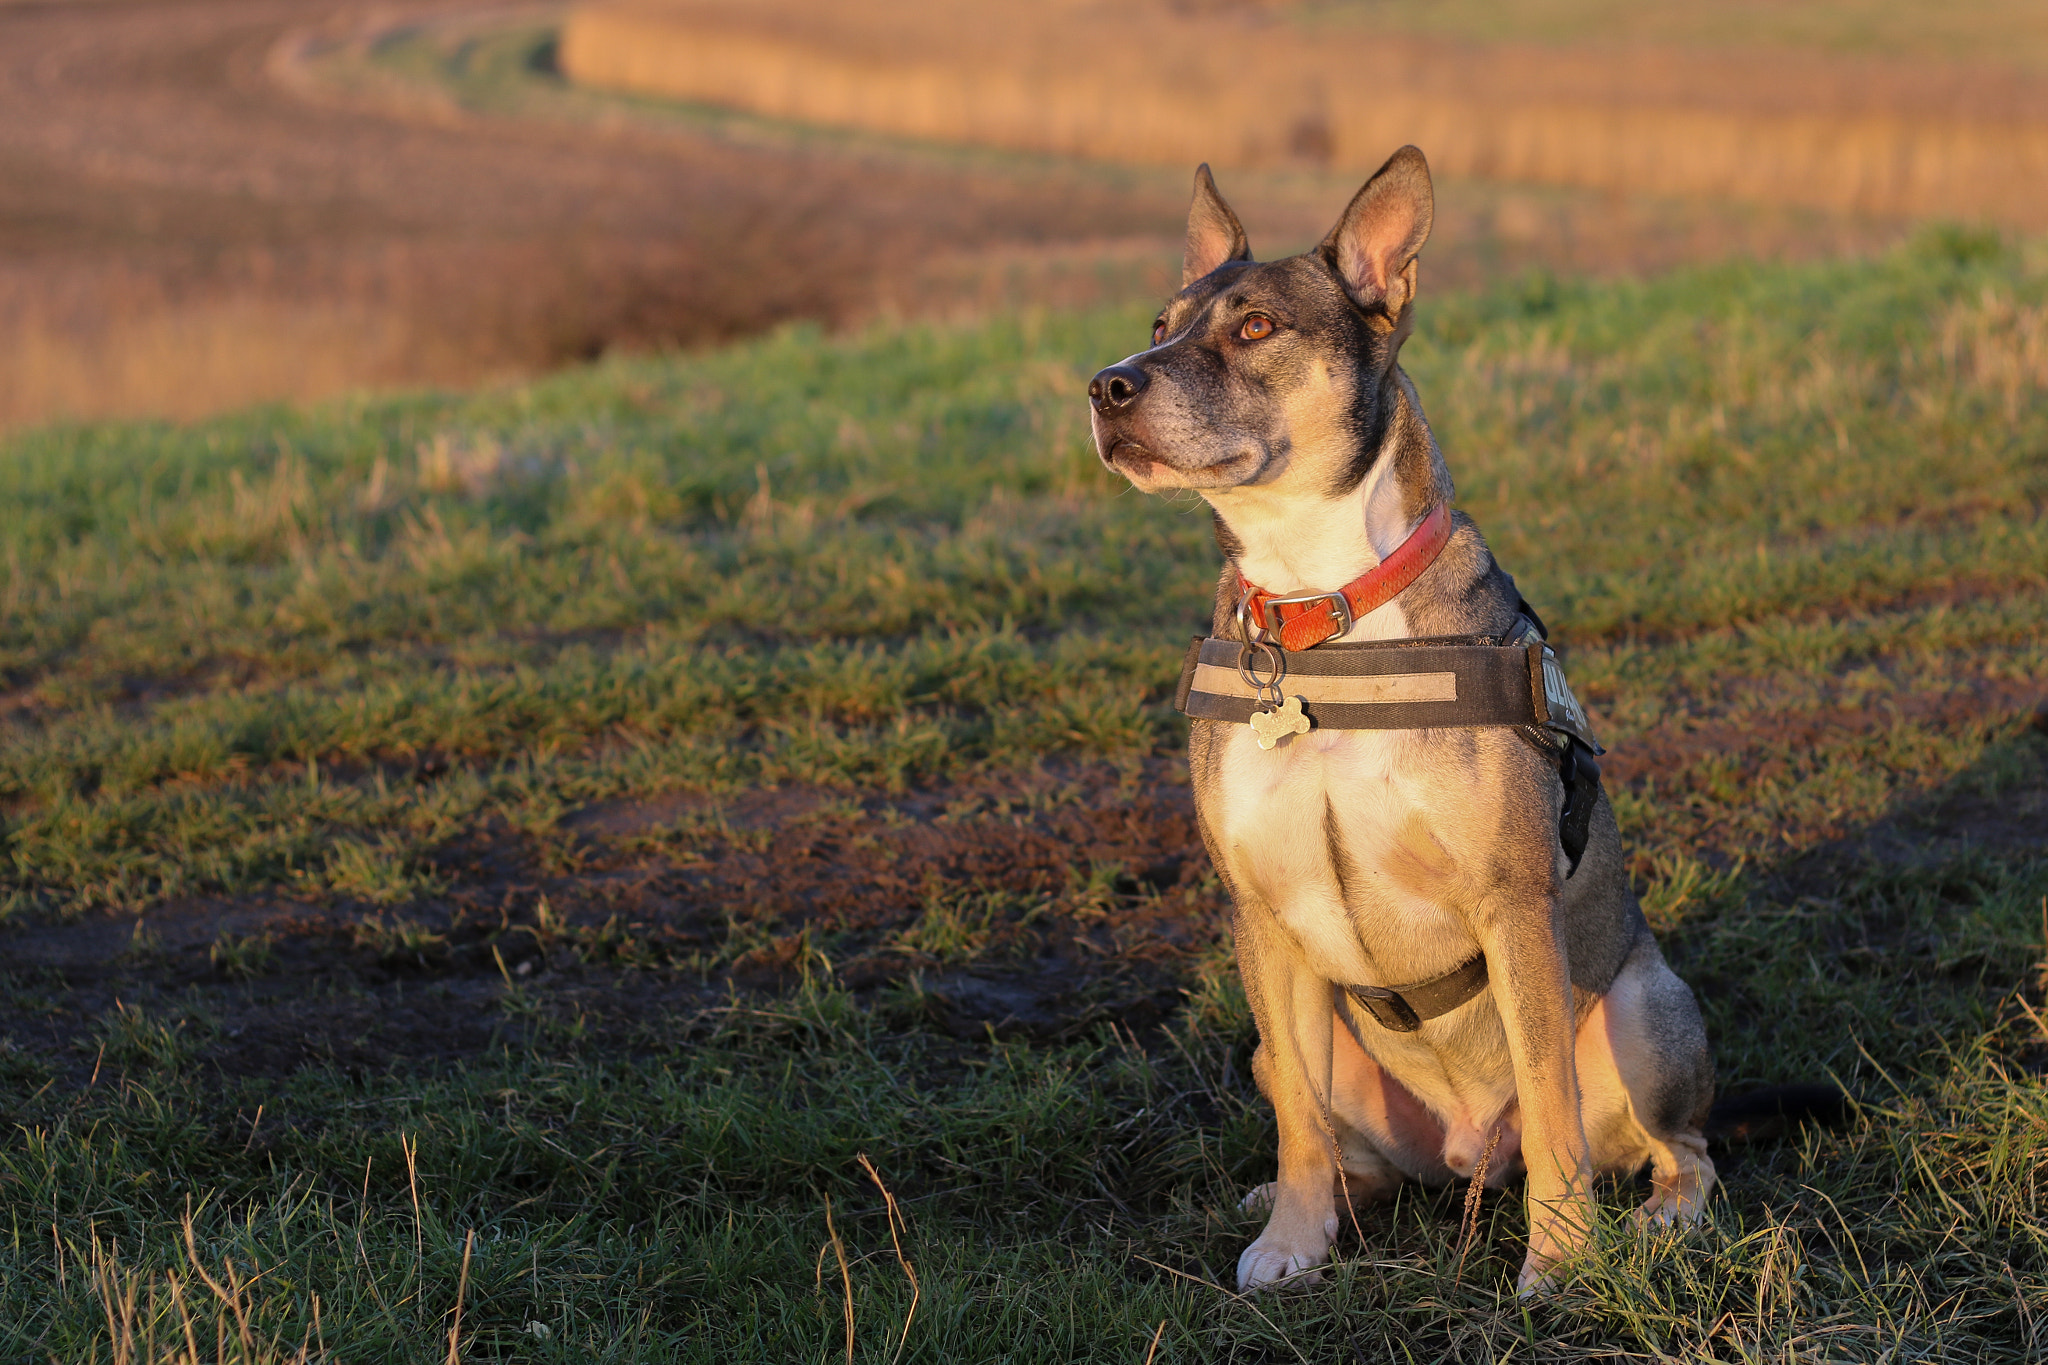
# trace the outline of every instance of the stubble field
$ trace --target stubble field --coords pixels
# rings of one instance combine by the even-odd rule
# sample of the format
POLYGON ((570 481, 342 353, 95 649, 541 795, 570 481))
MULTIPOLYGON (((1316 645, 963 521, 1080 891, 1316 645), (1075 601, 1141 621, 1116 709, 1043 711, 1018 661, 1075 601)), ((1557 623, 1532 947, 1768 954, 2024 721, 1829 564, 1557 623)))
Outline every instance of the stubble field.
POLYGON ((1272 1172, 1270 1121, 1249 1080, 1252 1030, 1228 960, 1227 911, 1193 829, 1170 685, 1214 579, 1206 515, 1124 491, 1094 464, 1080 392, 1089 371, 1139 344, 1151 314, 1130 308, 827 337, 800 328, 693 358, 617 359, 526 386, 250 411, 185 427, 101 424, 20 434, 0 448, 0 801, 4 801, 0 1357, 25 1360, 1146 1360, 1340 1360, 2032 1360, 2044 1345, 2048 1030, 2040 1021, 2047 888, 2048 270, 2038 249, 1945 229, 1872 261, 1698 268, 1642 284, 1527 282, 1424 299, 1407 357, 1469 510, 1554 630, 1612 755, 1604 765, 1648 914, 1706 1011, 1724 1089, 1834 1077, 1859 1100, 1852 1120, 1717 1151, 1726 1184, 1702 1230, 1643 1240, 1620 1220, 1640 1191, 1608 1190, 1602 1248, 1553 1299, 1517 1302, 1518 1201, 1489 1197, 1476 1244, 1461 1251, 1457 1190, 1360 1211, 1321 1290, 1237 1299, 1230 1271, 1253 1226, 1235 1199, 1272 1172))

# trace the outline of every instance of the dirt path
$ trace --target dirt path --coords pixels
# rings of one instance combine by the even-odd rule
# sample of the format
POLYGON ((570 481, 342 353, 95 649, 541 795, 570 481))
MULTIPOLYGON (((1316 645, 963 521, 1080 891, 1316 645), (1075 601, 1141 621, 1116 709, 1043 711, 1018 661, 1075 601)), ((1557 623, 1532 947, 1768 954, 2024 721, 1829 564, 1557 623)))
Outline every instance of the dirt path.
MULTIPOLYGON (((358 1073, 472 1057, 519 1024, 507 1001, 537 1000, 623 1044, 649 1016, 709 1008, 740 992, 773 994, 815 974, 967 1039, 996 1031, 1046 1040, 1079 1036, 1108 1020, 1146 1031, 1177 1007, 1227 941, 1228 906, 1201 847, 1183 771, 1167 760, 1130 774, 1099 764, 952 784, 889 799, 799 788, 748 792, 720 805, 682 793, 588 807, 567 821, 568 841, 545 847, 505 831, 457 841, 435 855, 444 892, 397 908, 274 893, 172 900, 135 917, 94 914, 67 921, 11 924, 0 937, 0 1080, 11 1052, 33 1053, 77 1085, 96 1069, 95 1049, 121 1016, 182 1031, 222 1077, 279 1077, 323 1063, 358 1073), (689 815, 717 817, 687 837, 675 832, 689 815)), ((1876 867, 1936 867, 1958 857, 2024 860, 2041 856, 2048 784, 2039 746, 2013 748, 2007 785, 1989 798, 1964 781, 1907 801, 1882 820, 1756 866, 1760 887, 1783 902, 1830 894, 1876 867)))

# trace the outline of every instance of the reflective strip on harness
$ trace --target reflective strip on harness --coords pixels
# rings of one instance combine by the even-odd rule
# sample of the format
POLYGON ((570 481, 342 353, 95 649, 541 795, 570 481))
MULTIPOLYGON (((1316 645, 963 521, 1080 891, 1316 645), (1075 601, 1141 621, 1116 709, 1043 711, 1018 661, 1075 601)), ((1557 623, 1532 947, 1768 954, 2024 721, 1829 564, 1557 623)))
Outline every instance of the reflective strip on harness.
MULTIPOLYGON (((1303 712, 1317 729, 1357 730, 1487 726, 1539 726, 1576 738, 1593 753, 1603 753, 1552 649, 1529 627, 1507 637, 1457 637, 1323 645, 1307 651, 1282 652, 1281 694, 1302 699, 1303 712)), ((1196 637, 1186 653, 1175 706, 1193 719, 1246 723, 1260 704, 1253 686, 1238 669, 1244 646, 1232 639, 1196 637)), ((1252 661, 1262 680, 1270 676, 1271 650, 1260 649, 1252 661)))
MULTIPOLYGON (((1451 671, 1424 673, 1406 673, 1364 676, 1299 675, 1290 677, 1288 695, 1300 695, 1306 707, 1321 704, 1369 705, 1453 701, 1457 700, 1457 675, 1451 671)), ((1259 695, 1236 668, 1198 661, 1191 691, 1207 696, 1238 697, 1253 702, 1259 695)))
MULTIPOLYGON (((1302 697, 1305 713, 1316 727, 1330 729, 1409 729, 1487 725, 1542 725, 1549 722, 1552 707, 1538 708, 1541 663, 1532 663, 1531 647, 1458 642, 1402 641, 1359 645, 1326 644, 1309 651, 1283 653, 1282 694, 1302 697)), ((1256 708, 1253 690, 1238 671, 1240 643, 1215 637, 1194 641, 1184 667, 1178 708, 1195 719, 1247 723, 1256 708)))

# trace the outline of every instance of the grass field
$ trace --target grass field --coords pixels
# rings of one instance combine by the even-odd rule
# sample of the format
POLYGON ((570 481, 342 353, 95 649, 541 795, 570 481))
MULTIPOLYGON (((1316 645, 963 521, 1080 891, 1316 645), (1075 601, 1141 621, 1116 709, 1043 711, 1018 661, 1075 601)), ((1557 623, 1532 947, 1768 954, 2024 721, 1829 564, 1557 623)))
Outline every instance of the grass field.
POLYGON ((1170 686, 1215 574, 1206 515, 1125 492, 1094 465, 1079 391, 1092 369, 1141 343, 1150 314, 1133 310, 827 338, 800 329, 691 359, 617 360, 516 389, 249 412, 188 427, 89 425, 14 436, 0 447, 0 798, 6 810, 0 1006, 0 1357, 9 1360, 1078 1361, 1687 1360, 2031 1360, 2048 1344, 2048 1029, 2038 1018, 2047 916, 2048 256, 1941 229, 1873 262, 1709 268, 1638 284, 1522 283, 1425 302, 1407 357, 1470 511, 1554 630, 1612 755, 1603 761, 1648 914, 1705 1008, 1725 1090, 1833 1075, 1861 1101, 1852 1123, 1719 1151, 1726 1189, 1697 1233, 1641 1240, 1620 1223, 1554 1299, 1517 1303, 1518 1201, 1488 1199, 1477 1244, 1460 1253, 1458 1190, 1361 1212, 1323 1289, 1242 1300, 1227 1289, 1252 1223, 1233 1207, 1274 1161, 1221 899, 1193 832, 1170 686))

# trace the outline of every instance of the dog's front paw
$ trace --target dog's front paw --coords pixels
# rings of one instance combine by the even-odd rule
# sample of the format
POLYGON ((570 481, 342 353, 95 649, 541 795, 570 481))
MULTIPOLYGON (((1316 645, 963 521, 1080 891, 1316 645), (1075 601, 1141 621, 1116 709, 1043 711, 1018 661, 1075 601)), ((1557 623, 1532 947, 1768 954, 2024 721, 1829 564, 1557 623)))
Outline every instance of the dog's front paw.
POLYGON ((1238 1283, 1241 1291, 1249 1292, 1282 1281, 1294 1284, 1309 1285, 1320 1281, 1319 1267, 1327 1260, 1328 1244, 1326 1240, 1316 1247, 1289 1247, 1269 1234, 1260 1237, 1245 1250, 1238 1264, 1238 1283))
POLYGON ((1676 1225, 1698 1223, 1704 1217, 1705 1199, 1689 1192, 1659 1188, 1647 1202, 1634 1211, 1632 1217, 1638 1224, 1656 1228, 1667 1228, 1676 1225))
POLYGON ((1572 1261, 1591 1247, 1593 1214, 1590 1200, 1582 1194, 1574 1194, 1547 1209, 1532 1198, 1530 1208, 1533 1223, 1524 1262, 1517 1279, 1517 1293, 1524 1298, 1547 1294, 1559 1288, 1568 1276, 1572 1261))
POLYGON ((1238 1208, 1240 1212, 1250 1213, 1268 1212, 1274 1204, 1276 1185, 1273 1181, 1252 1188, 1240 1201, 1238 1208))
POLYGON ((1560 1262, 1552 1258, 1540 1257, 1532 1251, 1526 1257, 1517 1279, 1517 1295, 1525 1299, 1546 1296, 1559 1288, 1563 1279, 1560 1262))

